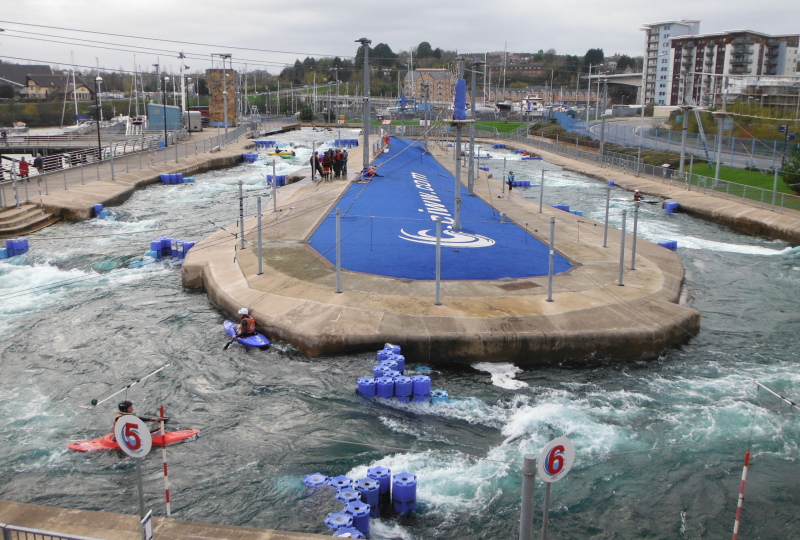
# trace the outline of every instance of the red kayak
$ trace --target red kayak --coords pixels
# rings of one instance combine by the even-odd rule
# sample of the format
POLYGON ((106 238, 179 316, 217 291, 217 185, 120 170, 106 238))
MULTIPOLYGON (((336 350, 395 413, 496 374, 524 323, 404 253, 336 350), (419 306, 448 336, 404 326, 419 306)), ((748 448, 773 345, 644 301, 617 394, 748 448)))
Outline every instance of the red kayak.
MULTIPOLYGON (((118 443, 113 440, 113 434, 109 434, 99 438, 71 443, 67 445, 68 449, 84 452, 102 451, 111 450, 120 450, 118 443)), ((200 431, 196 429, 172 431, 166 433, 166 443, 167 445, 188 439, 196 436, 200 431)), ((153 448, 161 446, 165 437, 159 432, 152 434, 152 444, 153 448)))

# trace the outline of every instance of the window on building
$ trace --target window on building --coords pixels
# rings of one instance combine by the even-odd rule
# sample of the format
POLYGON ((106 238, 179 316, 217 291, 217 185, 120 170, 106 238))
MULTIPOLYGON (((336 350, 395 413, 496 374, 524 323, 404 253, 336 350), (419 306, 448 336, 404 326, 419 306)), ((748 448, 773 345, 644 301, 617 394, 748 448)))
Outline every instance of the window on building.
POLYGON ((670 29, 670 25, 666 25, 665 27, 664 25, 664 30, 668 30, 670 29))

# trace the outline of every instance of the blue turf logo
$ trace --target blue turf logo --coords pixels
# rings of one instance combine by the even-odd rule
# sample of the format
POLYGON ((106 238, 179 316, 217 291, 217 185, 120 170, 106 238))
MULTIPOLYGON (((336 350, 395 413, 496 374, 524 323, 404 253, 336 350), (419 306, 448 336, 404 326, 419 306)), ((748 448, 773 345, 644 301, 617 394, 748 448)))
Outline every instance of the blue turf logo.
MULTIPOLYGON (((411 174, 415 187, 419 190, 419 194, 425 210, 433 220, 435 216, 440 217, 444 226, 451 227, 454 220, 425 175, 413 172, 411 174)), ((495 244, 494 240, 486 236, 458 231, 449 228, 442 231, 441 245, 448 247, 465 247, 473 248, 488 247, 495 244)), ((414 234, 401 229, 400 238, 412 242, 435 245, 436 241, 435 229, 423 229, 414 234)))

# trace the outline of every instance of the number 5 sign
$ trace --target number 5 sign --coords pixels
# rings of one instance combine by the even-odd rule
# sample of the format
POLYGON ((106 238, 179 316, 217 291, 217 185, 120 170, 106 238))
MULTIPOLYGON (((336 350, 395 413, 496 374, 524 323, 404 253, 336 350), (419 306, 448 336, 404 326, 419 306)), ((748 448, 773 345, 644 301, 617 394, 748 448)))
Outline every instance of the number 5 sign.
POLYGON ((128 455, 135 458, 143 458, 148 454, 152 446, 152 437, 145 423, 135 415, 126 415, 121 417, 116 421, 114 431, 115 437, 120 449, 128 455))
POLYGON ((564 477, 571 468, 574 462, 575 456, 575 448, 571 441, 565 437, 559 437, 549 442, 541 452, 538 459, 538 473, 544 482, 555 482, 564 477))

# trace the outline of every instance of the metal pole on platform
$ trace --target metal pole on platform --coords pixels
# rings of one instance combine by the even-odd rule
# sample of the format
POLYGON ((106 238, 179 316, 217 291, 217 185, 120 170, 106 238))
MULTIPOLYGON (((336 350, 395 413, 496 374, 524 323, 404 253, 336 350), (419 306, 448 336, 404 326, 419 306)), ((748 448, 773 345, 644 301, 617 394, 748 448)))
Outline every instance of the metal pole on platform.
POLYGON ((262 196, 259 195, 257 198, 257 219, 258 241, 258 271, 257 275, 263 275, 263 255, 262 232, 262 196))
MULTIPOLYGON (((311 178, 312 182, 316 182, 316 161, 315 157, 316 147, 316 142, 312 142, 312 146, 311 169, 311 178)), ((340 139, 341 141, 341 136, 340 139)))
POLYGON ((542 172, 542 176, 540 184, 540 196, 539 213, 543 213, 543 194, 545 179, 545 171, 543 168, 542 172))
POLYGON ((638 218, 639 208, 640 204, 637 200, 634 205, 634 217, 633 230, 632 249, 631 270, 635 270, 636 250, 637 240, 638 218))
POLYGON ((610 198, 611 186, 606 186, 607 194, 606 200, 605 215, 604 237, 603 246, 604 248, 607 247, 608 230, 609 216, 610 198))
POLYGON ((546 300, 548 302, 553 302, 552 292, 553 290, 554 258, 555 250, 554 252, 555 229, 555 217, 551 215, 550 222, 550 237, 549 260, 548 283, 548 296, 546 300))
POLYGON ((627 210, 623 208, 622 213, 621 240, 620 243, 621 248, 620 255, 619 281, 618 285, 623 287, 624 269, 624 255, 625 247, 626 225, 626 218, 627 210))
POLYGON ((273 169, 272 190, 273 208, 273 212, 277 215, 277 205, 276 188, 277 184, 276 169, 276 160, 274 159, 272 163, 273 169))
POLYGON ((451 227, 455 230, 460 230, 461 228, 460 216, 461 204, 461 194, 460 196, 462 158, 461 153, 461 144, 463 127, 460 123, 456 127, 456 145, 455 149, 456 153, 456 158, 454 196, 454 205, 455 209, 454 216, 454 221, 451 227))
POLYGON ((363 37, 354 41, 361 44, 364 50, 364 63, 363 67, 364 75, 363 106, 363 168, 367 169, 370 162, 369 130, 370 126, 370 79, 369 56, 369 46, 372 40, 363 37))
MULTIPOLYGON (((550 500, 550 496, 551 492, 552 482, 547 482, 546 481, 543 513, 543 517, 542 534, 541 536, 542 540, 547 540, 548 536, 549 520, 550 500)), ((554 439, 554 435, 551 433, 548 440, 552 441, 554 439)))
POLYGON ((441 265, 441 245, 442 227, 441 216, 433 216, 436 223, 436 252, 435 275, 435 305, 442 305, 440 298, 441 265))
POLYGON ((341 280, 341 213, 340 208, 337 207, 336 212, 336 289, 335 293, 342 293, 341 280))
POLYGON ((137 482, 139 505, 140 517, 143 519, 145 515, 144 492, 142 478, 142 465, 141 467, 142 458, 133 458, 136 464, 137 482))
POLYGON ((243 183, 240 179, 238 184, 239 188, 239 220, 241 239, 240 249, 245 249, 244 224, 244 216, 243 193, 243 183))
POLYGON ((537 473, 536 462, 536 456, 533 454, 525 454, 522 470, 523 477, 521 503, 520 519, 519 540, 533 540, 533 519, 534 501, 535 477, 537 473))

